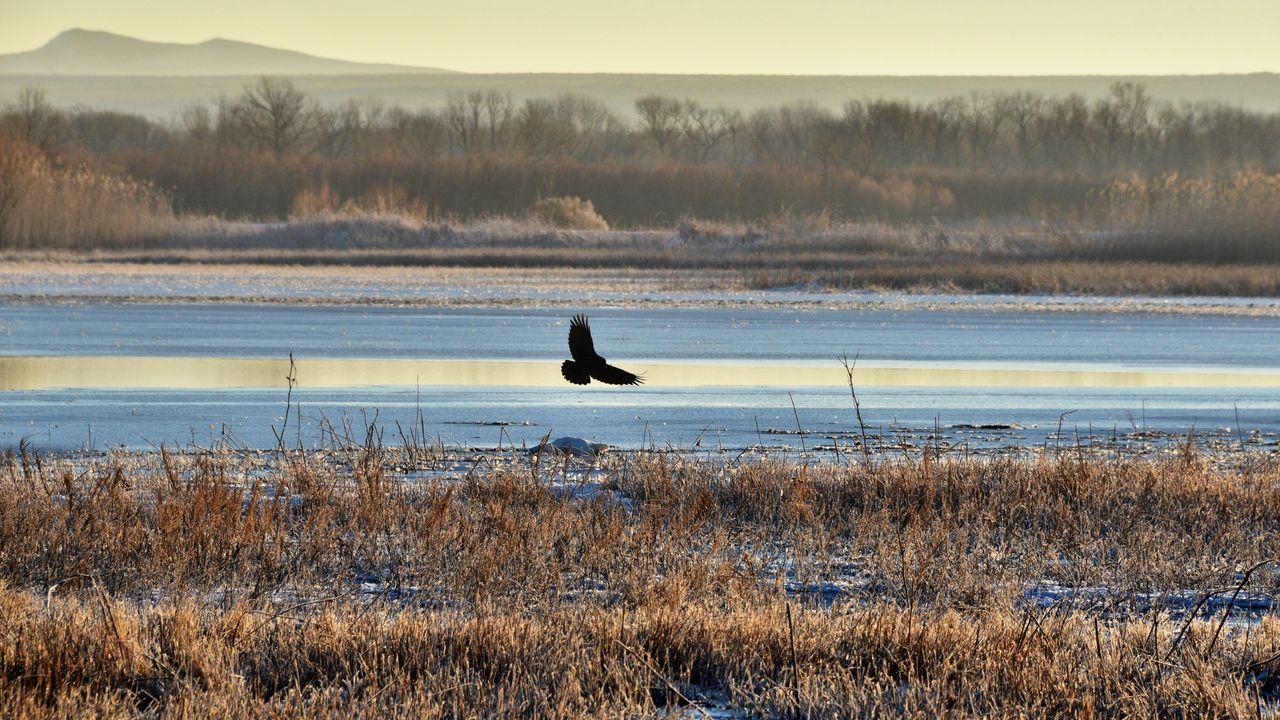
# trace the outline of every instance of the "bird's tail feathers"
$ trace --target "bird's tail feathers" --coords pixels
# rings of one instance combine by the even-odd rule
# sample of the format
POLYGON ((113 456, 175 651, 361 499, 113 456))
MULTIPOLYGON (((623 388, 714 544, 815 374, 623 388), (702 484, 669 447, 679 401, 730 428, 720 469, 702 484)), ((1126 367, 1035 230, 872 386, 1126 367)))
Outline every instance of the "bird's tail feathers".
POLYGON ((571 383, 581 385, 586 385, 590 383, 591 377, 589 372, 583 364, 571 360, 567 360, 562 363, 561 370, 562 376, 571 383))

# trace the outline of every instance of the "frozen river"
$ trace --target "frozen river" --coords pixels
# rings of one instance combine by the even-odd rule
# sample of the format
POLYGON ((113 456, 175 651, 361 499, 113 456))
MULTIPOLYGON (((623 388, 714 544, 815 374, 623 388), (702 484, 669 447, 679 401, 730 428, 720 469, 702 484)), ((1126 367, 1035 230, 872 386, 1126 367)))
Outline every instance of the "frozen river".
POLYGON ((48 449, 233 442, 258 447, 272 446, 284 413, 290 353, 295 357, 302 424, 290 426, 291 441, 313 446, 331 439, 328 428, 356 427, 376 417, 389 444, 417 423, 447 445, 535 444, 542 436, 574 435, 609 444, 738 449, 758 444, 799 446, 797 414, 806 447, 844 445, 860 434, 840 357, 857 358, 854 378, 868 431, 886 444, 923 442, 938 427, 948 442, 1036 444, 1053 441, 1052 431, 1098 437, 1156 432, 1268 437, 1280 429, 1280 317, 1202 314, 1000 310, 973 303, 941 308, 798 309, 723 307, 582 307, 590 316, 598 350, 611 361, 647 376, 642 388, 574 387, 559 378, 571 311, 553 308, 403 308, 332 305, 117 303, 52 304, 17 302, 0 306, 0 449, 24 439, 48 449))

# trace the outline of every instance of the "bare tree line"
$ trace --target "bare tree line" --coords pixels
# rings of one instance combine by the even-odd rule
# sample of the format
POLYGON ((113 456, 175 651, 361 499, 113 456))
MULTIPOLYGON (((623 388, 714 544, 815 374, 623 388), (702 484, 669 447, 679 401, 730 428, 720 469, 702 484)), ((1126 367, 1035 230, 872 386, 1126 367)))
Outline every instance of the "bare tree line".
POLYGON ((1220 104, 1172 104, 1155 101, 1140 84, 1120 83, 1101 100, 1020 93, 956 97, 929 103, 870 99, 847 102, 838 112, 800 101, 748 113, 670 96, 648 95, 635 99, 636 115, 622 118, 592 98, 571 94, 517 101, 493 90, 454 93, 442 107, 411 110, 372 99, 325 106, 287 80, 263 77, 235 96, 189 106, 163 123, 125 113, 53 107, 39 88, 27 88, 0 110, 0 215, 15 215, 14 184, 4 177, 31 176, 35 155, 48 178, 80 168, 126 180, 119 195, 133 203, 134 187, 155 188, 178 213, 260 218, 284 218, 304 206, 373 207, 425 216, 460 218, 523 213, 544 197, 583 197, 614 227, 668 227, 684 218, 750 220, 791 213, 895 222, 964 218, 1118 219, 1127 226, 1182 226, 1189 207, 1204 225, 1246 216, 1250 230, 1274 227, 1280 176, 1280 113, 1253 112, 1220 104))
POLYGON ((187 107, 168 122, 154 122, 137 115, 80 108, 54 109, 39 88, 26 88, 0 113, 0 130, 49 152, 74 149, 95 153, 213 147, 262 152, 281 157, 353 158, 380 155, 416 158, 488 154, 517 159, 665 163, 711 163, 739 166, 770 164, 846 169, 869 175, 929 169, 997 173, 1028 171, 1097 175, 1222 174, 1245 170, 1280 170, 1280 114, 1254 112, 1222 104, 1170 104, 1152 99, 1141 84, 1116 83, 1107 97, 1091 102, 1078 95, 1048 97, 1033 93, 958 96, 925 104, 883 99, 853 100, 837 113, 802 101, 747 113, 721 106, 711 108, 695 100, 648 94, 635 100, 635 118, 621 118, 594 98, 573 94, 515 102, 507 93, 477 91, 452 93, 443 107, 412 110, 371 99, 324 106, 285 79, 263 77, 236 96, 187 107))

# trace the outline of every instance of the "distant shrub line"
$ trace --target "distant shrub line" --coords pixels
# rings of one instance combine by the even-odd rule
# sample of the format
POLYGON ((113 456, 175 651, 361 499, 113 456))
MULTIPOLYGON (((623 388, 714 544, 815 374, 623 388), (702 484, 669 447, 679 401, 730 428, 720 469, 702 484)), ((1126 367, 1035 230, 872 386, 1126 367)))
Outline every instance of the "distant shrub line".
MULTIPOLYGON (((264 218, 287 216, 313 201, 318 192, 331 194, 324 202, 336 206, 378 195, 400 196, 402 203, 417 203, 437 217, 454 218, 523 214, 541 198, 571 196, 587 199, 607 222, 626 227, 673 227, 686 217, 758 220, 786 209, 801 212, 829 211, 838 218, 898 220, 955 216, 960 213, 954 193, 934 177, 873 179, 851 171, 799 166, 758 166, 739 168, 716 164, 584 163, 572 160, 526 160, 487 155, 403 159, 384 155, 350 159, 282 158, 263 152, 208 152, 192 155, 166 150, 158 153, 130 153, 116 158, 129 175, 146 178, 172 192, 178 212, 264 218)), ((1045 178, 1036 197, 1001 199, 990 183, 982 180, 964 188, 976 203, 999 202, 1001 213, 1021 213, 1027 204, 1083 203, 1090 186, 1072 179, 1045 178)))
POLYGON ((952 224, 980 221, 1051 224, 1067 233, 1125 235, 1124 247, 1107 242, 1107 257, 1215 262, 1271 261, 1280 251, 1280 116, 1209 104, 1174 106, 1153 101, 1141 85, 1118 83, 1107 98, 1091 103, 1077 96, 1047 98, 1027 93, 949 99, 927 104, 880 100, 849 103, 840 115, 801 102, 744 115, 727 108, 706 108, 695 100, 646 95, 636 100, 638 121, 623 120, 590 98, 569 95, 517 104, 497 92, 454 94, 443 108, 412 112, 371 101, 326 108, 285 80, 263 78, 235 98, 189 108, 176 120, 161 124, 128 114, 53 108, 38 89, 25 89, 0 115, 0 247, 86 247, 135 242, 165 234, 175 215, 258 220, 364 214, 457 224, 498 216, 525 219, 543 226, 579 230, 694 227, 699 223, 761 223, 782 216, 823 218, 826 223, 862 222, 952 224))
POLYGON ((285 79, 265 77, 245 87, 241 96, 190 105, 171 121, 157 122, 136 115, 79 108, 66 111, 51 107, 39 88, 26 88, 4 110, 0 123, 10 134, 47 150, 75 148, 103 156, 126 150, 154 151, 167 148, 190 153, 201 147, 265 151, 278 156, 345 158, 387 154, 405 158, 494 154, 508 159, 596 162, 823 166, 879 178, 927 169, 989 174, 1066 173, 1098 178, 1166 175, 1229 175, 1242 170, 1280 171, 1280 113, 1255 112, 1219 103, 1171 104, 1152 98, 1141 83, 1116 82, 1107 96, 1091 102, 1076 94, 1048 97, 1028 92, 950 97, 927 103, 885 99, 850 99, 838 113, 802 101, 744 113, 732 108, 703 106, 697 99, 650 95, 635 98, 635 118, 621 118, 592 97, 570 94, 515 103, 510 96, 494 91, 451 94, 443 107, 411 110, 372 99, 326 107, 285 79))

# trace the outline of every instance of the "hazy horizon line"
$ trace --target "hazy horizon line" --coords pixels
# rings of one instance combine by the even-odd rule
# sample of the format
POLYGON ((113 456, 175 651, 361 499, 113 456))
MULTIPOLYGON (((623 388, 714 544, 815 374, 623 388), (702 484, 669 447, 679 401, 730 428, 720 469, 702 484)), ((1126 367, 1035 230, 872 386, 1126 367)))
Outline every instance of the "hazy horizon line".
MULTIPOLYGON (((878 78, 1038 78, 1179 77, 1280 75, 1280 68, 1243 71, 1205 70, 1190 72, 1160 72, 1120 70, 1100 72, 1004 73, 901 73, 891 72, 835 73, 810 72, 806 73, 753 71, 741 72, 686 72, 635 70, 590 71, 558 69, 518 70, 478 70, 459 68, 446 62, 420 65, 388 60, 362 59, 317 53, 313 51, 223 36, 210 36, 203 40, 186 42, 169 39, 154 39, 116 31, 75 26, 63 30, 36 46, 25 49, 7 49, 0 45, 0 57, 38 51, 63 34, 76 31, 105 34, 141 42, 185 46, 195 46, 216 41, 231 42, 256 47, 297 53, 320 59, 367 65, 395 66, 405 68, 405 72, 369 73, 381 76, 416 75, 426 71, 440 70, 469 75, 532 75, 726 77, 878 78)), ((158 75, 114 74, 28 73, 5 73, 0 70, 0 75, 14 76, 51 77, 247 77, 241 74, 158 75)), ((296 73, 285 76, 314 77, 344 76, 350 73, 296 73)))

